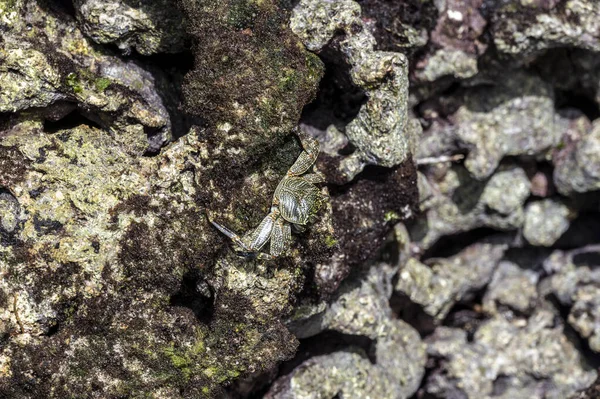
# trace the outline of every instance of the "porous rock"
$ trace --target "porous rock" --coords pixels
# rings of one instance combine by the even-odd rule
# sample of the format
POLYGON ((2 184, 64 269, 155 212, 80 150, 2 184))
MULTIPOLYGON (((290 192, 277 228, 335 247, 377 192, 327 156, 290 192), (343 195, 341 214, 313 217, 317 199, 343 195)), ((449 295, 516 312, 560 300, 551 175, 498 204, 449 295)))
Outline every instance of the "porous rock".
POLYGON ((391 279, 398 267, 382 263, 371 265, 362 272, 344 282, 339 293, 325 309, 309 317, 301 323, 294 321, 296 335, 303 338, 327 330, 331 330, 353 335, 366 336, 374 341, 375 364, 371 363, 360 348, 351 348, 327 355, 314 357, 303 363, 290 374, 279 379, 272 387, 266 397, 274 398, 329 397, 337 392, 352 398, 360 398, 372 395, 382 398, 409 398, 416 390, 424 374, 425 356, 424 347, 416 330, 404 322, 393 318, 388 301, 392 291, 391 279))
POLYGON ((435 181, 435 177, 428 178, 424 176, 419 180, 420 184, 421 208, 425 216, 419 219, 410 226, 411 239, 422 249, 426 249, 432 246, 442 236, 466 231, 480 227, 489 227, 501 230, 515 229, 521 226, 524 220, 523 205, 530 192, 530 182, 522 168, 508 165, 505 169, 499 171, 488 180, 483 182, 473 178, 463 166, 454 166, 447 171, 440 181, 435 181))
POLYGON ((596 190, 600 189, 600 122, 593 122, 592 128, 578 139, 571 143, 555 157, 554 164, 555 164, 554 179, 557 189, 561 194, 568 195, 596 190))
POLYGON ((5 15, 0 22, 3 28, 3 45, 0 55, 0 112, 33 112, 43 119, 60 119, 75 109, 114 134, 119 140, 127 144, 129 150, 139 155, 147 150, 155 151, 171 139, 171 121, 166 108, 157 90, 154 76, 132 61, 124 61, 100 51, 79 31, 73 18, 63 12, 51 8, 46 3, 17 0, 3 3, 0 7, 11 7, 0 14, 5 15), (49 8, 47 12, 42 6, 49 8))
POLYGON ((76 0, 74 3, 77 19, 83 33, 97 43, 102 44, 114 43, 123 53, 128 53, 133 49, 143 55, 149 55, 161 52, 174 53, 184 50, 185 40, 185 33, 182 14, 178 7, 174 7, 171 1, 149 1, 145 2, 104 0, 76 0))
POLYGON ((595 245, 570 251, 554 251, 544 264, 546 271, 553 274, 548 278, 547 285, 548 291, 554 294, 561 304, 569 308, 568 321, 579 334, 588 341, 590 348, 596 352, 600 352, 600 313, 598 305, 599 292, 597 286, 600 281, 600 271, 597 267, 597 258, 600 251, 595 245))
POLYGON ((494 43, 500 52, 515 55, 530 55, 549 48, 562 47, 572 47, 596 51, 600 50, 600 23, 599 25, 600 6, 597 2, 589 0, 546 1, 540 0, 526 2, 515 0, 497 4, 492 17, 493 21, 494 43))
POLYGON ((453 257, 446 259, 437 259, 426 265, 413 258, 409 259, 407 263, 400 269, 395 287, 395 291, 404 295, 413 302, 423 307, 424 311, 439 322, 445 318, 452 306, 470 293, 481 289, 490 281, 498 263, 504 254, 507 246, 488 244, 475 244, 453 257))
POLYGON ((501 261, 498 266, 489 284, 489 286, 483 299, 483 306, 484 310, 491 313, 495 313, 506 309, 510 309, 522 313, 527 313, 532 310, 537 303, 537 284, 540 276, 535 271, 522 269, 515 263, 508 261, 501 261))
POLYGON ((475 333, 473 339, 468 341, 466 332, 459 329, 439 327, 434 334, 427 339, 429 355, 440 360, 440 365, 430 375, 425 386, 425 391, 435 397, 443 398, 452 397, 477 398, 486 397, 511 398, 519 397, 536 398, 559 398, 568 397, 580 390, 587 388, 596 378, 596 372, 588 365, 575 346, 566 336, 560 323, 555 325, 555 314, 547 310, 539 310, 530 317, 510 320, 500 315, 495 316, 480 326, 475 333))
POLYGON ((351 181, 367 164, 389 167, 396 166, 409 159, 411 137, 420 134, 420 123, 408 117, 408 59, 402 54, 375 50, 376 40, 361 20, 361 6, 352 0, 333 2, 318 0, 303 0, 294 9, 291 21, 291 28, 300 38, 306 47, 311 51, 332 53, 344 63, 349 65, 351 78, 354 84, 368 93, 366 103, 362 105, 356 116, 345 128, 345 134, 357 150, 351 155, 341 160, 339 168, 346 181, 351 181), (334 38, 339 31, 344 32, 344 36, 334 38))
POLYGON ((551 246, 569 229, 571 215, 572 213, 568 207, 561 202, 551 199, 529 203, 525 209, 525 219, 523 227, 523 235, 530 244, 541 246, 551 246))

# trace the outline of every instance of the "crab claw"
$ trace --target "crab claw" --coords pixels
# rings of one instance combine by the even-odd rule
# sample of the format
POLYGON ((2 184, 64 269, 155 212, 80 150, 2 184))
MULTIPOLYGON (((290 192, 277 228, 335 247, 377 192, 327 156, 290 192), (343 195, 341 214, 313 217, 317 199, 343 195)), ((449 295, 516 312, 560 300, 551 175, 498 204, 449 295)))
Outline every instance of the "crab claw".
POLYGON ((208 221, 216 228, 222 233, 231 239, 235 244, 239 246, 246 251, 250 251, 249 250, 238 235, 232 231, 225 227, 213 221, 209 218, 207 217, 208 221))

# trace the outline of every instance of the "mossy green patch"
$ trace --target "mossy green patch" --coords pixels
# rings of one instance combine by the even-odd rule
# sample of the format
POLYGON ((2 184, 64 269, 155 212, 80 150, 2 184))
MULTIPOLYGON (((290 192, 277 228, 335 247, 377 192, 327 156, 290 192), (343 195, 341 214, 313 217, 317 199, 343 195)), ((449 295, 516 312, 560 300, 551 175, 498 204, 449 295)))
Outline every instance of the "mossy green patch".
POLYGON ((73 92, 77 94, 81 93, 83 90, 83 86, 80 78, 79 77, 77 73, 73 72, 69 73, 65 79, 65 84, 72 89, 73 92))
POLYGON ((337 245, 338 241, 333 236, 329 235, 325 237, 325 245, 330 248, 331 248, 337 245))
POLYGON ((401 220, 401 218, 399 214, 397 212, 393 211, 389 211, 384 214, 384 221, 386 222, 390 222, 394 221, 401 220))
POLYGON ((236 0, 231 2, 226 18, 226 23, 236 29, 241 29, 252 28, 254 20, 258 14, 258 7, 249 0, 236 0))
POLYGON ((110 79, 106 78, 99 78, 95 80, 95 85, 96 89, 100 92, 103 92, 112 82, 110 79))

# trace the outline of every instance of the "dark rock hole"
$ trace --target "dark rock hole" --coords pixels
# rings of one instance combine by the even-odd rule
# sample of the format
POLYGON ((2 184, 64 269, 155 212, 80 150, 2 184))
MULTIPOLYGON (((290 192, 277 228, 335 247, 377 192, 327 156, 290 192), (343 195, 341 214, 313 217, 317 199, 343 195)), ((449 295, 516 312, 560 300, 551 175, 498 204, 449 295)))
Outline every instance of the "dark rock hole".
MULTIPOLYGON (((422 338, 432 333, 436 328, 434 318, 425 313, 422 306, 410 300, 408 296, 400 292, 395 292, 390 299, 390 306, 396 317, 404 321, 417 330, 422 338)), ((395 285, 396 281, 392 283, 395 285)))
MULTIPOLYGON (((269 373, 263 377, 272 380, 277 379, 290 373, 299 365, 313 357, 331 354, 337 352, 352 350, 357 350, 362 351, 364 355, 372 364, 376 364, 375 349, 375 341, 367 337, 340 333, 336 331, 324 331, 314 336, 300 340, 300 344, 294 358, 280 364, 279 369, 275 376, 269 373)), ((270 384, 265 384, 256 389, 245 397, 249 399, 256 399, 263 398, 270 388, 270 384)))
POLYGON ((484 313, 478 310, 483 301, 483 297, 487 289, 487 284, 486 286, 474 292, 468 294, 453 306, 441 324, 448 327, 461 329, 467 332, 467 342, 473 342, 475 334, 481 323, 485 321, 487 317, 484 313))
POLYGON ((395 173, 395 169, 374 165, 367 165, 353 180, 351 183, 342 185, 330 185, 329 187, 331 196, 333 197, 345 194, 351 189, 354 184, 360 180, 367 180, 383 184, 389 183, 390 177, 395 173))
POLYGON ((350 76, 350 67, 341 57, 338 50, 334 50, 332 45, 320 52, 321 58, 325 64, 325 74, 320 83, 316 99, 304 107, 300 122, 323 131, 331 124, 335 125, 343 133, 345 126, 355 118, 361 107, 368 100, 365 92, 354 84, 350 76))
POLYGON ((591 349, 587 340, 582 338, 576 330, 567 322, 569 314, 571 309, 570 306, 563 304, 552 294, 546 297, 559 312, 560 317, 556 317, 556 324, 564 324, 564 335, 579 351, 583 356, 587 362, 593 369, 600 369, 600 357, 596 352, 591 349))
POLYGON ((587 266, 591 268, 600 268, 600 246, 597 245, 592 247, 588 247, 589 250, 585 250, 577 253, 573 256, 573 263, 577 266, 587 266))
POLYGON ((212 318, 214 311, 214 293, 212 289, 197 271, 193 270, 186 273, 184 276, 179 289, 177 293, 170 297, 170 305, 188 308, 192 310, 197 319, 204 324, 209 324, 212 318))
POLYGON ((374 350, 376 341, 364 336, 345 334, 335 331, 324 331, 314 336, 300 340, 300 344, 295 357, 281 364, 279 371, 279 375, 286 375, 293 371, 296 367, 305 361, 313 357, 326 355, 347 350, 350 348, 357 348, 361 349, 372 364, 376 364, 376 359, 374 350))
POLYGON ((64 15, 72 17, 74 20, 76 13, 76 11, 72 0, 43 0, 38 2, 40 7, 48 11, 52 11, 59 15, 64 15))
POLYGON ((54 335, 58 332, 60 327, 60 323, 58 321, 51 325, 45 334, 45 336, 50 337, 54 335))
POLYGON ((591 98, 575 91, 555 89, 555 108, 557 109, 574 108, 581 111, 588 118, 592 121, 600 117, 600 109, 594 100, 591 98))
POLYGON ((65 130, 72 129, 78 126, 83 125, 87 125, 94 128, 103 129, 100 125, 85 116, 78 110, 74 110, 62 118, 55 120, 44 120, 44 131, 48 133, 55 133, 61 130, 65 130))
POLYGON ((596 244, 599 242, 600 234, 600 213, 596 212, 581 212, 575 220, 572 221, 568 229, 558 240, 553 246, 554 248, 567 250, 570 249, 574 249, 596 244))
POLYGON ((442 237, 423 254, 422 261, 424 261, 430 258, 441 257, 450 257, 457 254, 466 247, 498 234, 496 230, 489 228, 478 228, 471 231, 449 235, 442 237))

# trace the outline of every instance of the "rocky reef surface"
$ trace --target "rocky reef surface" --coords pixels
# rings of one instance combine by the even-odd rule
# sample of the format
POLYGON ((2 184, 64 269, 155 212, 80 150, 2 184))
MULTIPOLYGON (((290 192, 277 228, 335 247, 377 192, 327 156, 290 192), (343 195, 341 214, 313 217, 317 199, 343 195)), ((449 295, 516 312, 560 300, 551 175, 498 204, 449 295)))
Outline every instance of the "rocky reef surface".
POLYGON ((151 0, 0 0, 0 397, 20 399, 57 398, 379 398, 384 399, 597 398, 600 388, 600 6, 594 0, 299 0, 151 0), (240 234, 256 227, 270 210, 274 190, 303 150, 299 137, 309 135, 319 142, 321 150, 314 167, 326 182, 318 185, 323 202, 313 222, 293 233, 291 246, 275 259, 242 255, 209 221, 215 221, 240 234))

